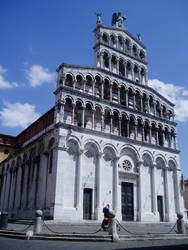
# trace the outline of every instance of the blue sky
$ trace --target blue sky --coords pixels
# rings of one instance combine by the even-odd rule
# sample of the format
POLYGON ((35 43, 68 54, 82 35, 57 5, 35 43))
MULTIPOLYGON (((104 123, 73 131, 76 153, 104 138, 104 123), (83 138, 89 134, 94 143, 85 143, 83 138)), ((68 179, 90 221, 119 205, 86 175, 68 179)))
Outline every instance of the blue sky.
POLYGON ((32 0, 28 1, 24 0, 0 0, 0 114, 0 133, 16 135, 20 132, 34 120, 47 111, 54 105, 55 97, 53 94, 56 84, 56 68, 63 62, 81 65, 94 65, 93 49, 94 39, 93 30, 96 24, 96 12, 102 12, 102 24, 107 25, 111 25, 111 19, 112 13, 122 11, 127 17, 125 24, 126 29, 134 35, 141 33, 143 42, 147 47, 147 57, 149 72, 150 85, 165 96, 176 103, 176 119, 178 123, 178 141, 181 152, 181 166, 185 178, 188 178, 188 100, 188 66, 187 62, 188 50, 188 0, 102 0, 89 1, 81 0, 77 1, 69 0, 32 0))

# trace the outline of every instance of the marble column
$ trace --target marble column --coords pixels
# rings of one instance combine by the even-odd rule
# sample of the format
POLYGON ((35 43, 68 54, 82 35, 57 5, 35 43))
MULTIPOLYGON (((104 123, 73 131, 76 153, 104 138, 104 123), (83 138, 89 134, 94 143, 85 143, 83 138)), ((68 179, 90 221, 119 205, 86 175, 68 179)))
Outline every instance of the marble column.
POLYGON ((85 107, 83 107, 82 110, 82 128, 86 127, 84 126, 85 120, 85 107))
POLYGON ((117 59, 117 73, 119 76, 119 59, 117 59))
POLYGON ((143 111, 143 95, 141 95, 140 98, 141 111, 142 113, 143 111))
POLYGON ((174 180, 175 197, 176 214, 177 213, 178 215, 181 211, 180 210, 180 199, 179 201, 180 193, 180 187, 179 183, 178 172, 180 172, 180 170, 176 168, 176 169, 173 170, 174 180))
POLYGON ((122 117, 120 115, 119 120, 119 136, 121 136, 121 127, 122 117))
POLYGON ((110 117, 110 132, 112 135, 113 131, 113 121, 112 117, 113 119, 113 114, 111 114, 110 117))
POLYGON ((133 109, 136 110, 136 97, 134 92, 133 95, 133 109))
POLYGON ((152 207, 152 211, 156 216, 157 211, 156 200, 156 188, 155 181, 156 169, 156 165, 154 164, 152 165, 151 166, 151 195, 152 207))
POLYGON ((81 206, 81 184, 82 168, 82 156, 84 151, 83 150, 79 150, 77 158, 78 160, 77 166, 76 183, 76 203, 75 205, 78 210, 81 206))
POLYGON ((149 143, 152 143, 152 128, 153 127, 149 126, 149 143))
POLYGON ((112 57, 113 56, 109 55, 109 71, 112 72, 112 65, 111 61, 112 57))
POLYGON ((118 209, 119 208, 118 199, 118 162, 120 157, 118 156, 114 158, 113 161, 114 165, 113 163, 113 209, 115 212, 116 214, 118 209))
POLYGON ((110 84, 110 102, 112 102, 112 84, 110 84))
POLYGON ((134 139, 137 140, 137 124, 135 122, 134 130, 135 128, 134 135, 134 139))
POLYGON ((118 86, 118 103, 119 105, 121 101, 120 92, 120 86, 118 86))
POLYGON ((72 125, 74 125, 74 121, 75 111, 75 104, 72 104, 72 122, 71 120, 72 125))
POLYGON ((96 216, 97 218, 95 219, 98 219, 99 215, 100 212, 101 214, 101 161, 102 153, 99 153, 95 156, 97 157, 97 161, 96 176, 96 216))
POLYGON ((101 99, 104 99, 104 81, 102 81, 101 86, 101 99))
POLYGON ((158 128, 156 128, 156 145, 159 145, 159 139, 158 128))
POLYGON ((94 131, 95 118, 95 111, 96 110, 92 109, 92 128, 94 131))
POLYGON ((130 120, 127 120, 127 136, 129 139, 130 135, 130 120))
POLYGON ((128 90, 124 90, 126 91, 126 107, 130 106, 129 105, 128 103, 129 101, 128 90))
POLYGON ((143 163, 142 161, 138 161, 137 165, 138 173, 139 173, 138 178, 138 220, 141 221, 142 221, 142 206, 143 208, 142 199, 142 194, 143 196, 142 187, 142 182, 143 178, 142 173, 143 163))
POLYGON ((103 110, 101 113, 101 131, 104 132, 104 114, 105 114, 103 110))
POLYGON ((168 183, 168 169, 169 168, 165 167, 164 172, 164 185, 165 201, 165 213, 166 221, 169 221, 169 198, 168 183))

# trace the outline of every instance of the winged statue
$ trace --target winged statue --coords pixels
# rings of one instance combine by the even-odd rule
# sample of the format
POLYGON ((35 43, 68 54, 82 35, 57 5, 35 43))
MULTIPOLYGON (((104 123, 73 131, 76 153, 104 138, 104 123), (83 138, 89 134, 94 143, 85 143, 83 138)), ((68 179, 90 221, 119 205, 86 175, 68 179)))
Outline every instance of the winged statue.
POLYGON ((121 15, 123 14, 121 12, 117 13, 114 12, 112 16, 112 26, 116 25, 117 28, 124 28, 124 22, 126 19, 126 17, 121 15))

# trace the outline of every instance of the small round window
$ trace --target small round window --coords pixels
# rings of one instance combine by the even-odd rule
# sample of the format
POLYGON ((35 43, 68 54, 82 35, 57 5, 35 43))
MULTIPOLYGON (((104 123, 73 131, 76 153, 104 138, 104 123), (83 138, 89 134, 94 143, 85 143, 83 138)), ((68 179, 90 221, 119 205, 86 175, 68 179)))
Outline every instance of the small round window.
POLYGON ((124 160, 122 163, 122 167, 123 167, 125 171, 130 171, 132 167, 131 162, 128 160, 124 160))

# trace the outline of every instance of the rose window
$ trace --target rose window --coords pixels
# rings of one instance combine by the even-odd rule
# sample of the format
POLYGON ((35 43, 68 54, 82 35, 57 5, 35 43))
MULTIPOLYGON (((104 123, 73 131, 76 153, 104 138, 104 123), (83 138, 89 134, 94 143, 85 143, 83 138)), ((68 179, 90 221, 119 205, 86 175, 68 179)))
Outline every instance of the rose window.
POLYGON ((126 171, 130 171, 132 167, 131 162, 127 160, 125 160, 122 162, 122 166, 126 171))

